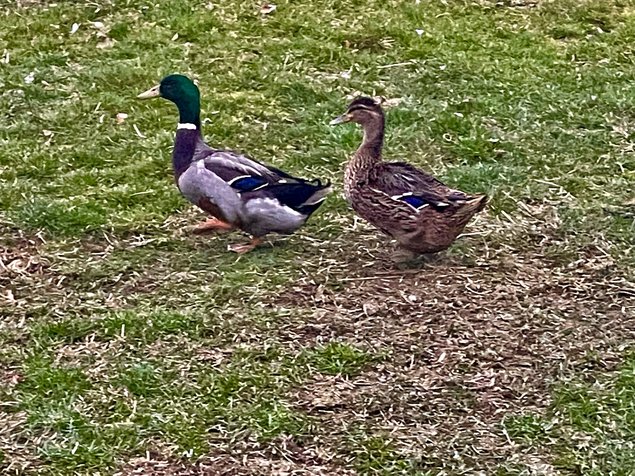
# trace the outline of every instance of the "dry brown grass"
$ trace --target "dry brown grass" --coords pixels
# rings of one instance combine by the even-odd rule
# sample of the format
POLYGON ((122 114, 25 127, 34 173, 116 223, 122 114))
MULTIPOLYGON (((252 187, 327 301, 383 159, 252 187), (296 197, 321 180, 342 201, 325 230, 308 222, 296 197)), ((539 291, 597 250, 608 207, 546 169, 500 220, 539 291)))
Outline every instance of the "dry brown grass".
POLYGON ((308 309, 309 320, 290 320, 281 331, 283 341, 310 346, 336 339, 388 355, 381 365, 350 379, 337 377, 313 379, 289 394, 288 399, 301 409, 321 421, 318 445, 337 447, 337 440, 359 426, 374 434, 387 435, 405 457, 421 460, 421 467, 454 466, 460 462, 468 465, 516 461, 529 464, 536 455, 523 456, 504 430, 503 419, 512 415, 543 411, 550 402, 551 384, 575 374, 616 369, 625 348, 635 340, 635 317, 630 310, 635 306, 635 287, 602 248, 590 249, 573 262, 558 262, 545 256, 549 243, 556 239, 552 208, 543 205, 503 223, 481 220, 476 226, 489 232, 489 242, 523 240, 524 246, 500 246, 466 266, 464 257, 449 256, 417 270, 383 270, 384 261, 355 256, 334 275, 305 278, 273 302, 277 306, 308 309), (330 289, 336 281, 338 290, 330 289))

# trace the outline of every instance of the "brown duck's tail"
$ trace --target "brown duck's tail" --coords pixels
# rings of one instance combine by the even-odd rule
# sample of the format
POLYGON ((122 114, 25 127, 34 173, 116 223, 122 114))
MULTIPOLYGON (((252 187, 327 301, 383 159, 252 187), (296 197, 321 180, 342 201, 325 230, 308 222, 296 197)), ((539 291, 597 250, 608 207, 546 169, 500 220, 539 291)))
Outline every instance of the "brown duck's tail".
POLYGON ((488 197, 486 195, 470 196, 461 206, 457 208, 455 212, 455 216, 461 221, 465 220, 466 222, 474 215, 484 209, 488 201, 488 197))
POLYGON ((480 196, 475 196, 472 200, 468 201, 468 203, 472 203, 472 201, 475 205, 475 213, 482 211, 485 207, 486 206, 489 199, 487 195, 478 195, 480 196))

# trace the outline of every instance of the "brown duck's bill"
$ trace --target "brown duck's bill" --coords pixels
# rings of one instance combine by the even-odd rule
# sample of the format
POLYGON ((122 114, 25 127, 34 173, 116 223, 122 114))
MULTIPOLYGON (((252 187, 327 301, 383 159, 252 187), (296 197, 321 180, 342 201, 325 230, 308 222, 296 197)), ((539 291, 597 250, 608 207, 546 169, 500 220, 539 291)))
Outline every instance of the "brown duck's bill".
POLYGON ((333 125, 341 124, 343 123, 350 122, 350 117, 347 113, 342 115, 341 115, 329 122, 331 123, 328 124, 333 125))
POLYGON ((157 97, 161 96, 160 95, 160 85, 157 85, 153 87, 142 93, 137 96, 137 98, 142 99, 147 99, 157 97))

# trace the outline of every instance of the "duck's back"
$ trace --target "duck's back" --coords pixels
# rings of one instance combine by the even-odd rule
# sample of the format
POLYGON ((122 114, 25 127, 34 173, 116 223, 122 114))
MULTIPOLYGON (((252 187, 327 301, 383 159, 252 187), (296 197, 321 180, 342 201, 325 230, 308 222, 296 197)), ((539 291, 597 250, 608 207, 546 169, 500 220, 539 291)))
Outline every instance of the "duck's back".
POLYGON ((456 200, 465 200, 468 196, 464 193, 450 188, 433 176, 405 162, 382 162, 373 167, 369 176, 369 185, 378 189, 391 196, 396 196, 407 193, 411 193, 415 195, 422 195, 422 198, 433 201, 456 200))
POLYGON ((182 193, 188 200, 219 219, 232 224, 255 236, 261 236, 270 232, 291 233, 305 222, 308 218, 323 202, 330 190, 329 183, 323 183, 319 180, 310 181, 293 176, 277 168, 266 165, 247 156, 231 150, 211 148, 201 140, 194 155, 194 159, 187 170, 178 178, 177 183, 182 193))

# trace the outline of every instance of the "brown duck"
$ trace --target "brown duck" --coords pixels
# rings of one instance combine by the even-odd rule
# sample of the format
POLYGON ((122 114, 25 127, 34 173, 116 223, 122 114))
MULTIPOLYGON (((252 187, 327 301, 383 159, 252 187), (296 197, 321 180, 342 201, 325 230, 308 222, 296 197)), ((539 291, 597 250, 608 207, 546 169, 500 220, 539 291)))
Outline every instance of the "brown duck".
POLYGON ((450 188, 432 176, 404 162, 383 162, 382 151, 385 123, 383 109, 372 98, 358 97, 351 102, 346 113, 333 120, 331 124, 354 122, 362 126, 364 134, 362 143, 346 166, 344 181, 345 195, 358 215, 395 239, 401 248, 417 254, 435 253, 447 249, 462 231, 471 218, 485 207, 487 200, 486 195, 470 195, 450 188))

